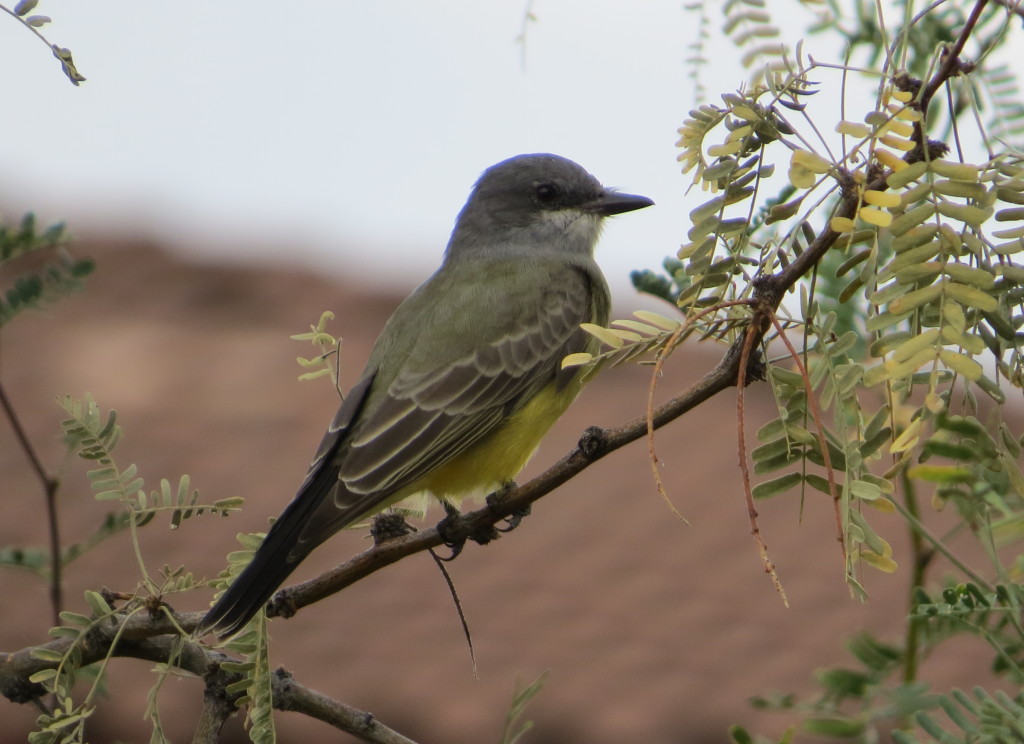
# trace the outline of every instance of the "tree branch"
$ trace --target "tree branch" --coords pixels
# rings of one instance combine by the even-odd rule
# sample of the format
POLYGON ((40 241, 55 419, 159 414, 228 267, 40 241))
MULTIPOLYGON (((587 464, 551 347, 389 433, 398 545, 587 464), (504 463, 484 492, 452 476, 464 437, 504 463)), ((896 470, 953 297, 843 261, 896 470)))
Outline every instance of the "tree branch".
MULTIPOLYGON (((577 447, 543 473, 526 483, 494 494, 482 508, 466 513, 452 521, 444 521, 442 530, 437 526, 414 533, 381 541, 335 568, 311 580, 284 589, 276 594, 268 609, 268 616, 291 616, 298 610, 337 592, 369 575, 410 555, 451 542, 470 539, 484 544, 497 537, 495 527, 499 522, 522 512, 536 501, 577 475, 599 459, 644 436, 647 431, 647 419, 645 415, 613 429, 588 428, 583 434, 577 447)), ((741 345, 733 344, 715 368, 687 390, 656 409, 653 418, 653 426, 658 429, 735 384, 741 355, 741 345)))
MULTIPOLYGON (((371 744, 416 744, 380 722, 372 714, 336 701, 297 682, 284 669, 278 669, 272 680, 274 708, 283 711, 294 711, 322 721, 371 744)), ((107 657, 120 625, 126 626, 112 655, 164 663, 174 657, 177 643, 171 620, 161 613, 150 618, 138 614, 124 620, 102 624, 89 633, 87 640, 81 641, 83 667, 107 657)), ((220 663, 235 660, 218 650, 208 648, 197 642, 188 642, 183 645, 177 658, 177 667, 207 681, 203 707, 193 740, 194 744, 216 742, 221 727, 228 717, 236 711, 233 699, 224 692, 225 688, 242 677, 221 670, 220 663)), ((56 667, 55 663, 32 658, 33 646, 11 654, 0 654, 0 693, 14 702, 25 702, 46 694, 40 685, 27 682, 30 676, 41 670, 56 667)), ((184 626, 196 627, 204 614, 196 612, 174 617, 184 626)), ((42 647, 65 654, 73 641, 64 637, 42 647)))

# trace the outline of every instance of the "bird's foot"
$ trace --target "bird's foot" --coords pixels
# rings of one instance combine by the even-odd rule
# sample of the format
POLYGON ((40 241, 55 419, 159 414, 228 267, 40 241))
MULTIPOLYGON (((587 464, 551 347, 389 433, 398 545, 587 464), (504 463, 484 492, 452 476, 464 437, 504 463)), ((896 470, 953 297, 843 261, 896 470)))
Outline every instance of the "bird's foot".
POLYGON ((437 523, 436 528, 443 541, 443 544, 451 550, 450 556, 444 557, 437 556, 439 560, 446 562, 454 560, 464 549, 467 537, 460 528, 462 515, 456 506, 445 500, 440 501, 447 515, 441 521, 437 523))
MULTIPOLYGON (((502 517, 502 521, 505 523, 505 527, 494 527, 495 531, 502 533, 507 533, 518 527, 522 520, 531 513, 531 505, 527 505, 512 510, 508 516, 502 517)), ((494 513, 499 513, 500 509, 500 503, 506 493, 518 487, 515 482, 510 481, 497 491, 487 496, 485 500, 488 507, 494 513)))
POLYGON ((378 514, 373 518, 370 530, 370 534, 373 538, 375 545, 397 537, 403 536, 415 531, 415 527, 407 523, 403 514, 397 511, 387 511, 378 514))
POLYGON ((282 589, 275 593, 266 606, 268 617, 281 617, 286 619, 294 616, 298 612, 298 608, 290 591, 287 589, 282 589))
MULTIPOLYGON (((499 537, 501 532, 506 532, 515 527, 526 513, 517 513, 505 519, 510 527, 503 529, 497 528, 491 524, 476 526, 471 522, 467 522, 455 506, 447 502, 442 502, 447 515, 436 526, 445 546, 452 550, 450 556, 438 559, 447 562, 453 560, 461 553, 468 539, 480 545, 486 545, 499 537)), ((493 509, 493 504, 488 496, 488 503, 493 509)), ((500 496, 500 491, 493 495, 500 496)))

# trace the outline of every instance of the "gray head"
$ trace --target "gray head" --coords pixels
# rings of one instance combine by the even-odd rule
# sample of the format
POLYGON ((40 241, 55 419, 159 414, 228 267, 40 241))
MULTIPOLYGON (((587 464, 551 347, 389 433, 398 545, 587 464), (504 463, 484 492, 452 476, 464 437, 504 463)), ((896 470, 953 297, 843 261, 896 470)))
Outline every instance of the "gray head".
POLYGON ((573 252, 591 252, 599 235, 601 223, 604 217, 650 206, 654 203, 646 197, 621 193, 603 187, 597 179, 573 161, 553 154, 525 154, 508 159, 488 168, 480 177, 458 218, 447 253, 493 249, 513 245, 524 245, 573 252))

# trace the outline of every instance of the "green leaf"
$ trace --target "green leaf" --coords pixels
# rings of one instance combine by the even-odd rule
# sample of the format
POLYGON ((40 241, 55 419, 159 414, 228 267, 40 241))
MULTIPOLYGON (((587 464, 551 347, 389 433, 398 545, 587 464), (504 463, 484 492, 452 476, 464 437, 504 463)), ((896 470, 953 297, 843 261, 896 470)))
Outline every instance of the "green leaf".
POLYGON ((765 499, 787 491, 804 481, 801 473, 797 472, 791 472, 777 478, 764 482, 760 483, 753 487, 752 494, 754 499, 765 499))

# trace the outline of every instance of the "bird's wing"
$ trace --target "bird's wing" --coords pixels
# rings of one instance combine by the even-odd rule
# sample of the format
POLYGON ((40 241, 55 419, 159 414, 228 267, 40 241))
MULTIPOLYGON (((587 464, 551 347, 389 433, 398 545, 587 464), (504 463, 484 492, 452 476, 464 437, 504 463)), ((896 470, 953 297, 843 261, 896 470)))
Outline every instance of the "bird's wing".
MULTIPOLYGON (((575 372, 561 369, 561 361, 567 354, 588 348, 591 338, 580 329, 580 324, 594 319, 595 301, 603 306, 603 287, 595 285, 592 275, 567 266, 555 282, 546 282, 543 291, 532 288, 533 306, 517 307, 515 323, 494 323, 508 330, 481 345, 478 328, 468 328, 482 319, 463 312, 465 327, 450 329, 449 341, 458 347, 460 333, 475 341, 461 355, 425 368, 402 368, 370 411, 363 413, 341 455, 339 478, 342 485, 335 497, 338 509, 363 513, 477 443, 551 382, 565 385, 575 372)), ((486 312, 501 312, 489 307, 486 312)))

